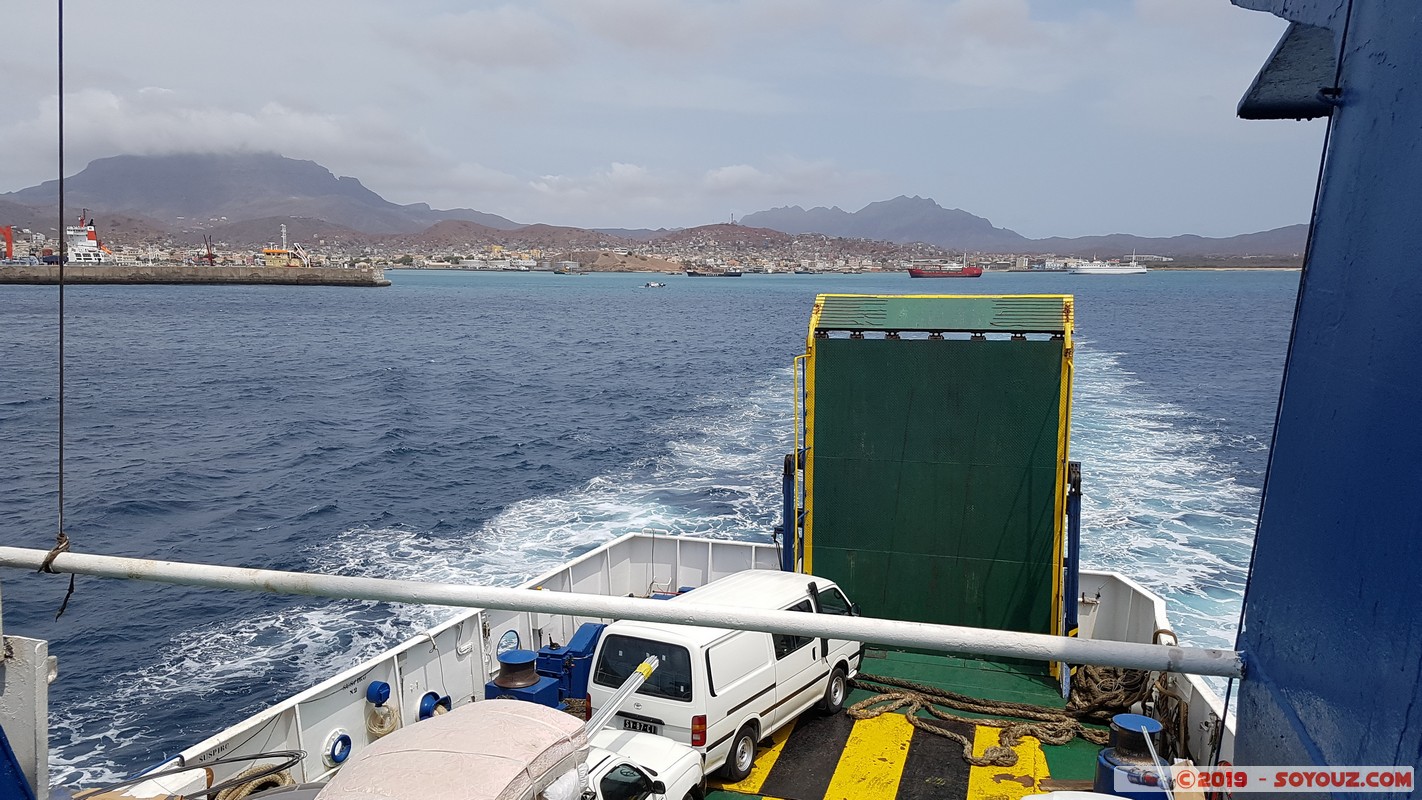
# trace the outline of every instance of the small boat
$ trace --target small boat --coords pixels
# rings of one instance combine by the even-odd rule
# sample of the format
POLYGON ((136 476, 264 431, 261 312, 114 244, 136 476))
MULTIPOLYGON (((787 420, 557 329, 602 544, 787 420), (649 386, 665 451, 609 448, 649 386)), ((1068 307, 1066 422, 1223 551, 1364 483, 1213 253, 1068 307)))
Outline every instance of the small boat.
POLYGON ((660 282, 646 282, 642 288, 665 288, 667 284, 660 282))

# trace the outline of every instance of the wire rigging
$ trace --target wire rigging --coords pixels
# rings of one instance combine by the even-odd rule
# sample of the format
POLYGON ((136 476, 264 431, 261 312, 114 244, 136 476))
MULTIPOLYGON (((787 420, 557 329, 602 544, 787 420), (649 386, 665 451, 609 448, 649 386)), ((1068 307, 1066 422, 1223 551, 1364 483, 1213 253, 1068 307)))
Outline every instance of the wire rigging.
MULTIPOLYGON (((58 449, 57 531, 55 545, 41 565, 39 572, 55 573, 51 565, 58 555, 70 549, 70 542, 64 529, 65 445, 65 291, 64 270, 67 257, 67 238, 65 234, 64 125, 64 58, 63 35, 63 1, 57 2, 57 39, 58 61, 57 65, 58 113, 58 165, 59 169, 58 192, 59 241, 58 254, 58 323, 57 327, 58 345, 58 419, 57 423, 58 449)), ((56 621, 63 615, 74 592, 76 576, 71 572, 67 591, 56 614, 56 621)))

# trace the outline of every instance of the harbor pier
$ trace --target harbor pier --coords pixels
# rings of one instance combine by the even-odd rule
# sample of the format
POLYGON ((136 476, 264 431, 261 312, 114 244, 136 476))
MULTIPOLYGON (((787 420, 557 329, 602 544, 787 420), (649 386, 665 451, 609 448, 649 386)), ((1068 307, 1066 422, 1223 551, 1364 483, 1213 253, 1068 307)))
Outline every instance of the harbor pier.
MULTIPOLYGON (((332 268, 328 267, 199 266, 173 264, 167 265, 80 266, 67 264, 64 269, 64 283, 69 284, 149 284, 170 285, 183 284, 206 285, 218 284, 375 287, 392 285, 381 267, 332 268)), ((55 265, 0 266, 0 284, 55 285, 59 283, 59 267, 55 265)))

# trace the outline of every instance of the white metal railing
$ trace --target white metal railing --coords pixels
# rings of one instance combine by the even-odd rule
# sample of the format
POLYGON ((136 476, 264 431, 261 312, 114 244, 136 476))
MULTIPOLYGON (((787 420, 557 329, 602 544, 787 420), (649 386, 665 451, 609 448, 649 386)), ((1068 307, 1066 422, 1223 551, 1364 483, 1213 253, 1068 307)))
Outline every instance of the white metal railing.
POLYGON ((613 694, 601 708, 597 709, 587 721, 585 729, 589 737, 599 732, 621 708, 623 704, 650 676, 661 665, 657 656, 648 656, 641 664, 630 673, 623 683, 613 694))
MULTIPOLYGON (((1243 674, 1241 655, 1230 650, 1094 640, 883 619, 819 615, 700 604, 584 594, 253 569, 62 552, 52 563, 53 571, 174 584, 308 596, 506 610, 753 630, 792 635, 842 639, 892 646, 993 656, 1241 678, 1243 674)), ((49 552, 37 549, 0 547, 0 566, 37 570, 49 552)))

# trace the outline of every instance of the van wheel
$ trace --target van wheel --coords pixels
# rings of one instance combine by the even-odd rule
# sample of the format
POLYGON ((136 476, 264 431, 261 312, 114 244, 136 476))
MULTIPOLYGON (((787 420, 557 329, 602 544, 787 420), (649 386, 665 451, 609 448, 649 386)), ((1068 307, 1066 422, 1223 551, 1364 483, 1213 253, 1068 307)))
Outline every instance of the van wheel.
POLYGON ((738 730, 731 742, 731 749, 722 770, 722 774, 726 782, 732 783, 741 781, 748 777, 754 763, 757 740, 754 726, 748 723, 738 730))
POLYGON ((848 690, 846 673, 841 667, 836 666, 831 673, 825 694, 819 705, 820 710, 827 715, 833 715, 839 713, 843 708, 848 690))

